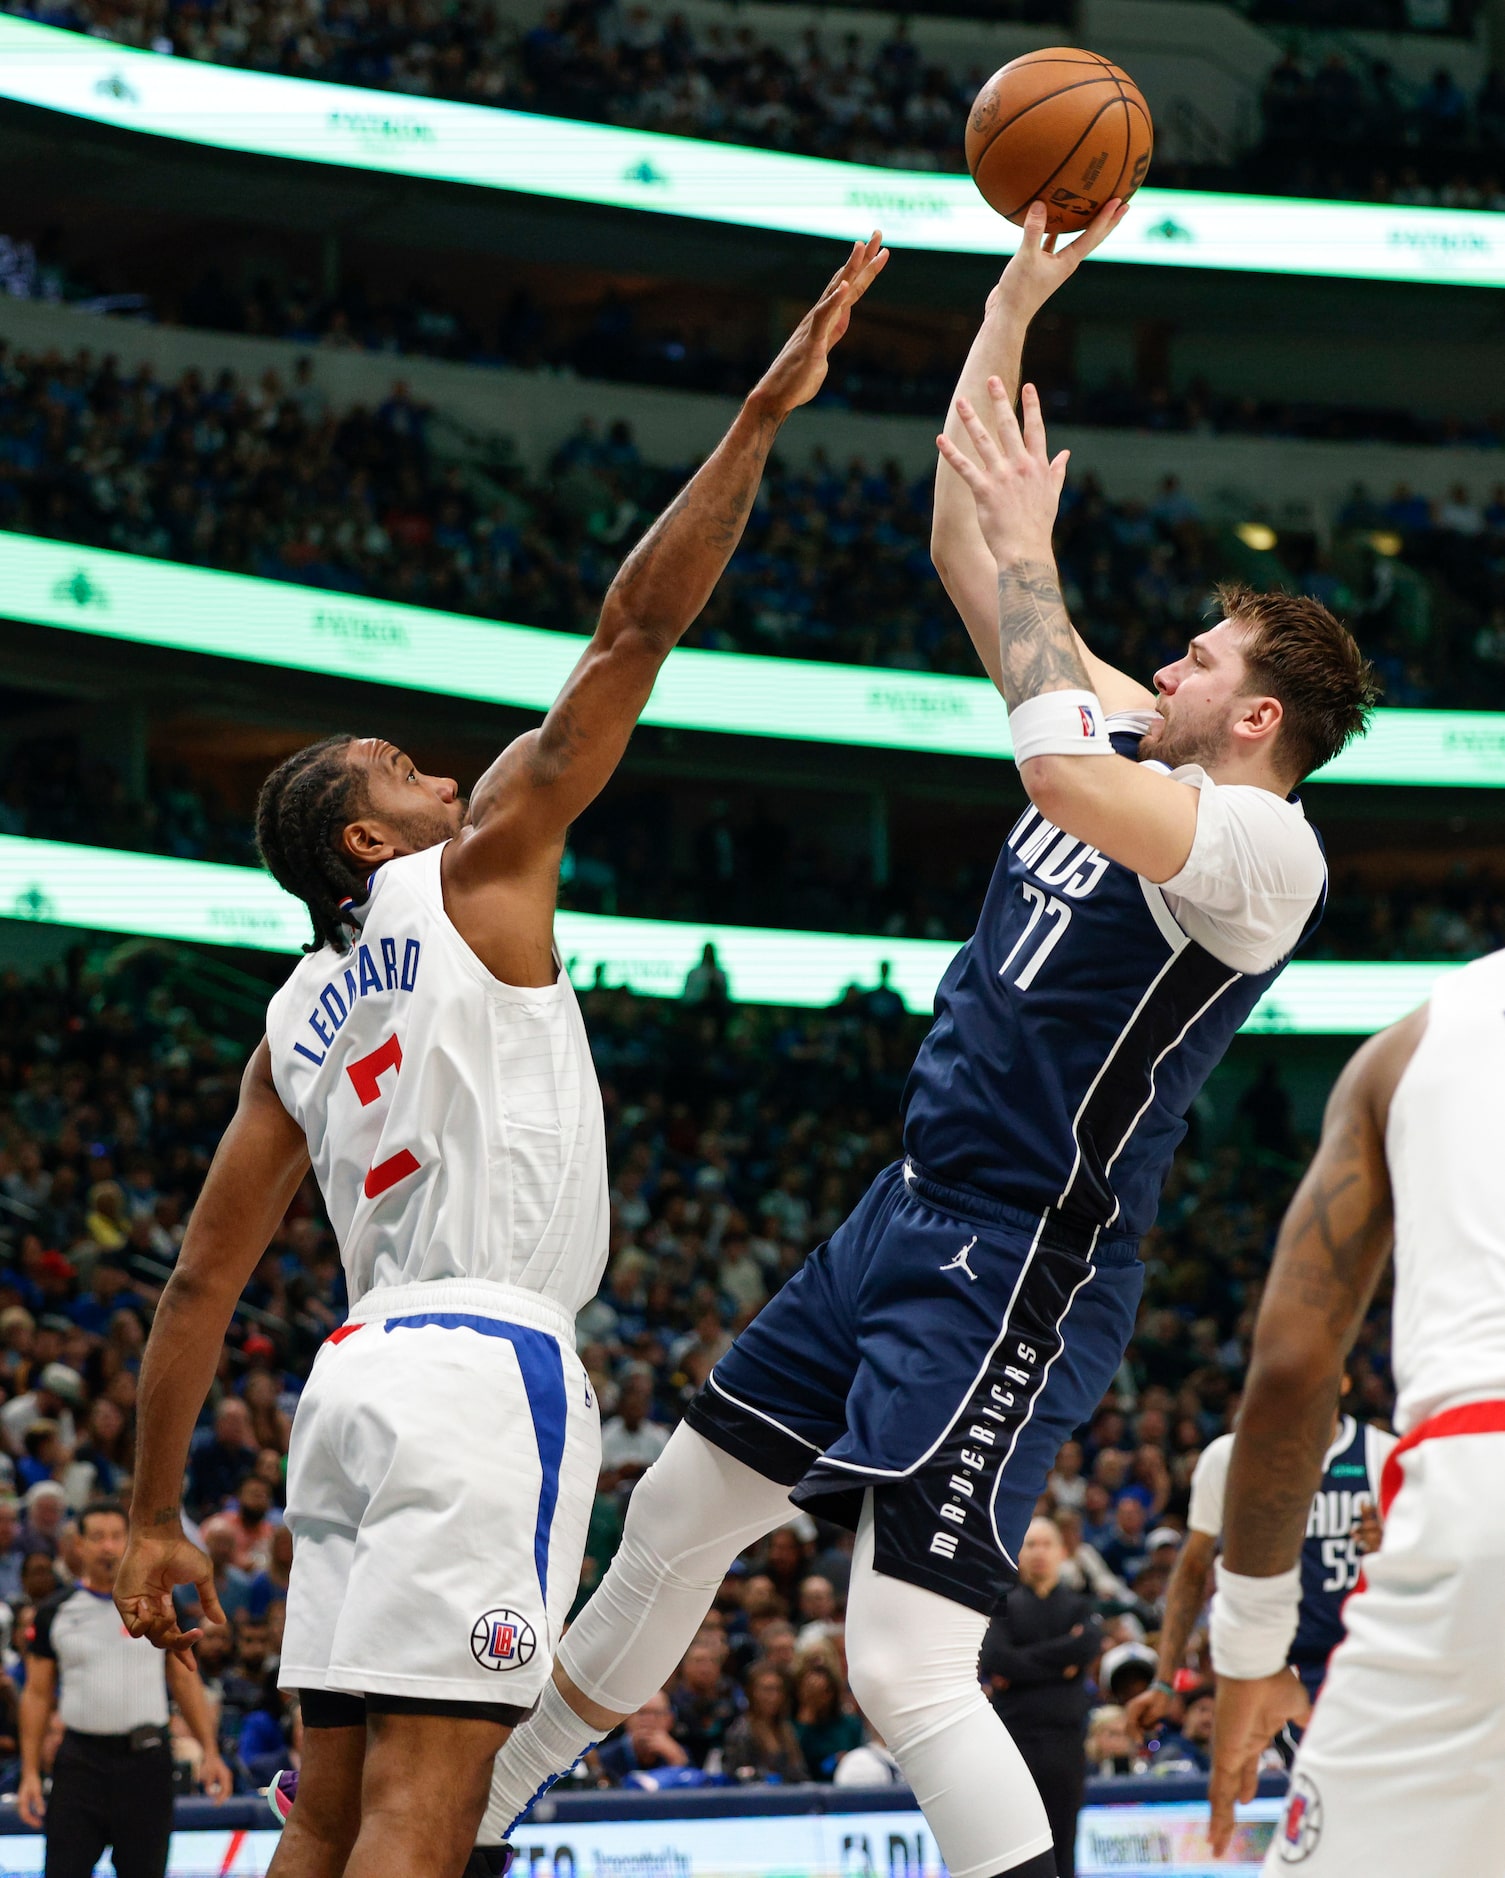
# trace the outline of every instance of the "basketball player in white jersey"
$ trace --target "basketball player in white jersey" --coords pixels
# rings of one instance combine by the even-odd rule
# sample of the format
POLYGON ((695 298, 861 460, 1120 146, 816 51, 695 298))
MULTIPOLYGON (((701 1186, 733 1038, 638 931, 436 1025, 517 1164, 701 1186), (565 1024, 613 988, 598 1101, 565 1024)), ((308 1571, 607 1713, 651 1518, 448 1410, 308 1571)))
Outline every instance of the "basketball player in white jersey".
POLYGON ((280 1878, 452 1878, 468 1864, 496 1750, 537 1697, 574 1592, 600 1459, 596 1406, 572 1344, 574 1315, 595 1292, 607 1251, 608 1211, 602 1107, 579 1011, 552 942, 558 871, 568 827, 611 777, 664 660, 703 606, 738 542, 780 423, 817 391, 852 308, 887 261, 877 234, 853 253, 750 396, 720 445, 616 575, 592 639, 542 726, 511 743, 465 800, 382 738, 333 738, 289 758, 262 790, 257 833, 270 871, 308 905, 317 941, 277 995, 159 1307, 141 1372, 131 1540, 115 1594, 130 1631, 186 1655, 199 1633, 177 1628, 170 1593, 190 1581, 217 1620, 211 1563, 182 1533, 179 1502, 188 1447, 236 1301, 311 1164, 341 1246, 351 1314, 319 1352, 293 1428, 286 1517, 296 1537, 280 1681, 301 1693, 305 1734, 299 1791, 271 1869, 280 1878))
POLYGON ((1259 1752, 1286 1720, 1305 1721, 1310 1704, 1285 1664, 1296 1622, 1301 1546, 1340 1372, 1394 1243, 1393 1355, 1400 1440, 1382 1472, 1383 1540, 1344 1610, 1346 1628, 1295 1761, 1287 1807, 1264 1864, 1266 1878, 1299 1866, 1304 1878, 1486 1878, 1505 1857, 1505 1253, 1505 951, 1439 979, 1427 1006, 1363 1046, 1333 1090, 1317 1155, 1286 1217, 1262 1305, 1228 1480, 1223 1557, 1210 1634, 1219 1687, 1212 1784, 1214 1849, 1228 1845, 1235 1800, 1253 1797, 1259 1752))

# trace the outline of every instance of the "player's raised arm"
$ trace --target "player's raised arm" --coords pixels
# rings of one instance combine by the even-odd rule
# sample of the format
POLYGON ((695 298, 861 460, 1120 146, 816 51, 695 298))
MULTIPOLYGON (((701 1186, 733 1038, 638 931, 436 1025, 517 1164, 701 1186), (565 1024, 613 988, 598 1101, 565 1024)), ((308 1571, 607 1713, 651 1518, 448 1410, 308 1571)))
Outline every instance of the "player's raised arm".
MULTIPOLYGON (((1023 344, 1027 329, 1043 305, 1116 226, 1128 205, 1110 200, 1079 237, 1058 249, 1054 236, 1045 236, 1045 205, 1037 202, 1030 210, 1019 247, 988 298, 984 320, 970 350, 956 389, 977 409, 987 408, 989 378, 1000 378, 1011 401, 1018 395, 1023 344)), ((1000 688, 996 571, 992 554, 980 531, 973 501, 962 478, 943 460, 937 464, 931 543, 932 559, 948 594, 960 614, 987 673, 1000 688)), ((1078 652, 1107 711, 1150 708, 1154 699, 1140 683, 1096 658, 1078 638, 1078 652)), ((975 461, 975 453, 953 402, 946 413, 945 434, 959 450, 975 461)))
POLYGON ((171 1595, 176 1584, 196 1583, 207 1615, 219 1620, 211 1562, 182 1532, 181 1495, 193 1427, 211 1385, 236 1302, 262 1256, 310 1164, 304 1136, 279 1099, 273 1084, 267 1043, 263 1039, 244 1072, 238 1108, 220 1143, 187 1227, 177 1262, 156 1310, 140 1373, 129 1545, 117 1578, 114 1597, 129 1630, 191 1661, 190 1646, 200 1633, 179 1630, 171 1595))
POLYGON ((445 887, 553 865, 570 824, 604 787, 620 760, 662 665, 704 606, 741 538, 772 444, 785 418, 816 394, 826 375, 829 352, 846 331, 852 310, 882 269, 889 253, 878 234, 859 244, 751 393, 717 449, 623 563, 605 598, 596 632, 541 727, 514 741, 479 782, 471 802, 472 835, 458 846, 445 887))
POLYGON ((1210 1638, 1219 1687, 1210 1788, 1213 1850, 1221 1855, 1232 1834, 1235 1802, 1253 1798, 1262 1750, 1287 1719, 1304 1720, 1310 1704, 1294 1675, 1285 1668, 1300 1598, 1299 1559, 1344 1365, 1391 1249, 1394 1210, 1384 1142, 1391 1098, 1426 1026, 1425 1008, 1370 1040, 1351 1060, 1329 1098, 1319 1149, 1285 1216, 1258 1317, 1227 1482, 1223 1554, 1210 1638))
POLYGON ((1196 833, 1199 794, 1165 774, 1115 754, 1107 733, 1097 680, 1066 610, 1050 538, 1066 471, 1067 452, 1050 458, 1037 394, 1031 385, 1022 390, 1023 428, 1002 381, 994 375, 987 387, 992 422, 986 424, 967 397, 956 400, 956 415, 968 438, 967 451, 945 433, 936 439, 942 456, 968 490, 991 565, 998 641, 998 682, 1009 708, 1015 760, 1029 797, 1045 818, 1152 881, 1168 881, 1185 867, 1196 833))

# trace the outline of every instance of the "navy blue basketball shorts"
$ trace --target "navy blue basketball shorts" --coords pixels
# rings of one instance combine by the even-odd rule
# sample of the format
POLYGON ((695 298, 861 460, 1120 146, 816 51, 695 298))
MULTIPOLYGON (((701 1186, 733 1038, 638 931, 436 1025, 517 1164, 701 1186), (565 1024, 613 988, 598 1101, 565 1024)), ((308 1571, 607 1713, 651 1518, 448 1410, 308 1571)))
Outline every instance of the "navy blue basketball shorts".
POLYGON ((874 1493, 876 1569, 986 1613, 1014 1580, 1018 1549, 1057 1451, 1094 1412, 1118 1369, 1132 1332, 1142 1285, 1136 1240, 1099 1238, 1089 1261, 1068 1227, 934 1183, 909 1162, 886 1168, 851 1215, 741 1334, 689 1406, 686 1420, 708 1439, 767 1478, 791 1486, 794 1501, 854 1529, 865 1492, 874 1493))

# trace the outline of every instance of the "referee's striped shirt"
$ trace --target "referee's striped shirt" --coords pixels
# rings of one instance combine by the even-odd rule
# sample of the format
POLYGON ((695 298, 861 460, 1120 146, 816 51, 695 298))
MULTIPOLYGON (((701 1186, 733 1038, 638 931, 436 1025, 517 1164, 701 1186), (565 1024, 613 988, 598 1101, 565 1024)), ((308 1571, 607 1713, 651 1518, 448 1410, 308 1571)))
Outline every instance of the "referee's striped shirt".
POLYGON ((110 1596, 77 1584, 45 1600, 37 1608, 26 1646, 28 1653, 57 1663, 59 1684, 58 1710, 65 1727, 79 1733, 100 1736, 122 1735, 148 1725, 166 1726, 169 1714, 164 1655, 145 1638, 131 1638, 110 1596))

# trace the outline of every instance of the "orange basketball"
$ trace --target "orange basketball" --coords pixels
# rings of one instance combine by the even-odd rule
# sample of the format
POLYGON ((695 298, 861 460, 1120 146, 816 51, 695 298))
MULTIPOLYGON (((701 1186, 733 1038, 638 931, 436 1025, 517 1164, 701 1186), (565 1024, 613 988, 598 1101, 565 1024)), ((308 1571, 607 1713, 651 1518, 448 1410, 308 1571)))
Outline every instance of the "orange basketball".
POLYGON ((1032 202, 1045 200, 1048 232, 1066 232, 1084 227, 1107 199, 1132 195, 1147 174, 1153 146, 1153 124, 1142 93, 1122 69, 1093 52, 1058 46, 1016 58, 993 75, 979 91, 968 119, 965 143, 968 167, 982 195, 997 212, 1021 225, 1032 202))

